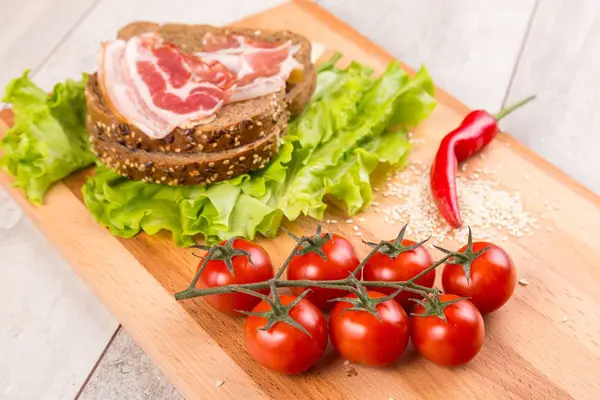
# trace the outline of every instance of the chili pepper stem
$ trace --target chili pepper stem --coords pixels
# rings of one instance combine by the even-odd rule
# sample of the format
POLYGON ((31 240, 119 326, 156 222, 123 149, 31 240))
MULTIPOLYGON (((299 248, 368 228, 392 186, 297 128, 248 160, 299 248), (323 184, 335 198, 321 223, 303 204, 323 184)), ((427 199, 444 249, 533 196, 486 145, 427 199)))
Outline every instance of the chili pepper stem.
POLYGON ((495 117, 497 121, 499 121, 517 109, 523 106, 529 102, 535 99, 537 97, 534 95, 532 95, 509 106, 501 110, 493 116, 495 117))

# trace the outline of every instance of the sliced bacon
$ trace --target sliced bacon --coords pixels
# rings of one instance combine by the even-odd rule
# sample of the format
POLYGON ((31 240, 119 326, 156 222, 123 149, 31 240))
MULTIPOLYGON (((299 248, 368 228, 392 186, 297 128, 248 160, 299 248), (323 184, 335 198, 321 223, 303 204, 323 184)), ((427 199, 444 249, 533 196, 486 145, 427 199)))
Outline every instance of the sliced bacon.
POLYGON ((202 40, 203 48, 204 52, 208 52, 210 53, 225 50, 230 50, 239 48, 244 44, 239 40, 240 36, 228 35, 214 34, 209 32, 204 36, 202 40))
POLYGON ((222 64, 216 60, 203 60, 182 52, 175 46, 166 43, 156 34, 148 33, 133 38, 126 42, 118 40, 103 44, 99 75, 101 88, 112 110, 126 120, 132 123, 150 137, 161 138, 169 134, 175 127, 194 124, 214 117, 217 110, 228 101, 236 81, 235 76, 222 64))
POLYGON ((293 46, 290 41, 280 42, 272 42, 262 41, 258 39, 239 35, 219 35, 207 32, 203 39, 204 51, 194 54, 204 60, 211 60, 220 62, 237 75, 237 85, 231 97, 230 102, 239 101, 257 97, 276 92, 285 88, 286 82, 293 70, 303 67, 294 57, 300 46, 293 46))

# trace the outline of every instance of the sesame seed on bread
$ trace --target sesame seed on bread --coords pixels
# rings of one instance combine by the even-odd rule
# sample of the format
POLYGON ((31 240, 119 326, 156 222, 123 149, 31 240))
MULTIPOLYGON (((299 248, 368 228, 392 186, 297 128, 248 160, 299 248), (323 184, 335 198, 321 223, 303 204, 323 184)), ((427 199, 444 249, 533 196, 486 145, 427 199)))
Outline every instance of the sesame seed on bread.
POLYGON ((169 24, 161 25, 150 22, 133 22, 118 31, 118 39, 127 40, 134 36, 148 32, 155 32, 170 42, 189 52, 203 51, 203 37, 207 32, 251 36, 262 40, 277 42, 289 40, 300 48, 293 56, 304 66, 300 82, 288 83, 285 90, 257 98, 227 104, 218 111, 213 121, 186 128, 177 128, 161 139, 150 138, 131 123, 123 120, 109 109, 98 85, 97 74, 91 74, 86 85, 87 125, 93 149, 100 161, 120 174, 132 179, 174 185, 205 184, 232 178, 264 167, 278 152, 279 139, 287 130, 287 118, 301 113, 313 94, 316 86, 316 70, 311 62, 311 43, 303 36, 287 31, 276 31, 197 25, 169 24))
POLYGON ((90 131, 90 140, 93 150, 100 162, 114 170, 121 175, 137 180, 174 185, 202 185, 232 178, 265 167, 278 151, 280 137, 286 133, 287 126, 286 117, 282 116, 275 126, 255 141, 237 148, 219 152, 207 153, 203 152, 182 154, 153 152, 144 150, 134 150, 110 140, 106 140, 104 136, 93 126, 90 131))

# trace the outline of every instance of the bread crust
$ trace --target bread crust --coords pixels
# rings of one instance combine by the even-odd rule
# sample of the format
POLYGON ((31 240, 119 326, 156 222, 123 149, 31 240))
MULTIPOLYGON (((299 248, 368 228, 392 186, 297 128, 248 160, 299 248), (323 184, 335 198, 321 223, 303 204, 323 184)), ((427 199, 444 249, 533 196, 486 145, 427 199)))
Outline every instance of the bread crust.
POLYGON ((286 133, 287 126, 284 116, 264 137, 238 148, 216 153, 174 154, 159 153, 142 150, 133 150, 109 140, 105 140, 93 127, 90 133, 90 138, 92 149, 102 164, 107 166, 119 174, 135 180, 172 185, 203 185, 233 178, 265 167, 276 154, 279 148, 279 139, 286 133))
POLYGON ((225 105, 217 113, 213 121, 185 129, 177 128, 161 139, 151 138, 134 126, 113 113, 106 104, 98 84, 97 74, 91 74, 86 85, 87 125, 93 150, 102 163, 124 176, 137 180, 173 185, 202 185, 232 178, 264 167, 276 154, 279 148, 279 138, 287 132, 287 119, 301 113, 313 94, 316 86, 316 71, 311 62, 311 44, 305 37, 289 31, 256 30, 246 28, 216 27, 207 25, 161 24, 139 21, 128 24, 119 30, 117 37, 124 40, 148 32, 154 32, 188 52, 203 51, 202 39, 206 33, 238 34, 276 42, 287 40, 300 46, 294 57, 304 66, 302 81, 293 84, 288 83, 285 90, 257 98, 225 105))
POLYGON ((93 128, 105 140, 111 140, 132 150, 144 150, 165 153, 179 153, 218 152, 233 149, 253 142, 272 130, 281 117, 287 114, 284 91, 257 98, 227 105, 218 112, 214 121, 204 124, 200 124, 188 129, 176 128, 168 135, 160 139, 151 138, 145 134, 134 125, 125 122, 109 110, 98 87, 97 74, 91 74, 85 88, 88 117, 87 128, 90 132, 93 128))

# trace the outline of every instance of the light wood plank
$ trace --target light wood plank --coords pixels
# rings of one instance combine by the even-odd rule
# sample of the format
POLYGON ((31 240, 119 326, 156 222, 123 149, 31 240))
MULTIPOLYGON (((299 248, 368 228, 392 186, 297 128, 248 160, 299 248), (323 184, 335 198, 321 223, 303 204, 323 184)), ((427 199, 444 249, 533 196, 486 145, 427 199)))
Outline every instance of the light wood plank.
POLYGON ((176 389, 167 379, 149 357, 143 351, 125 330, 120 328, 110 347, 104 355, 95 372, 80 395, 79 400, 94 400, 98 399, 109 400, 115 399, 142 400, 179 400, 183 398, 176 389))
POLYGON ((0 317, 0 398, 7 400, 40 399, 73 399, 118 325, 116 321, 69 266, 61 258, 56 251, 6 193, 4 189, 0 188, 0 302, 2 310, 0 317))
POLYGON ((564 0, 544 0, 540 2, 508 99, 508 103, 530 94, 537 94, 537 100, 506 120, 503 126, 527 145, 596 192, 600 194, 600 165, 598 133, 600 129, 600 42, 600 2, 593 0, 570 1, 564 0))
MULTIPOLYGON (((600 347, 595 339, 600 328, 597 312, 600 299, 598 292, 600 251, 594 233, 600 223, 599 198, 567 178, 509 136, 502 136, 486 152, 486 157, 468 164, 472 168, 504 164, 497 175, 501 188, 512 191, 519 190, 528 210, 536 216, 544 212, 543 198, 551 192, 563 207, 545 219, 544 227, 550 227, 533 235, 508 241, 505 245, 518 266, 519 272, 533 281, 529 287, 520 289, 503 310, 486 319, 488 330, 487 339, 481 354, 470 365, 457 369, 439 368, 418 357, 411 357, 388 369, 358 368, 358 376, 345 380, 343 361, 330 354, 310 373, 297 377, 282 376, 265 370, 252 361, 244 349, 241 336, 243 322, 220 315, 200 301, 173 302, 172 293, 188 284, 197 261, 188 251, 174 248, 164 235, 149 237, 142 235, 132 240, 117 240, 100 229, 76 197, 84 177, 80 174, 71 177, 51 191, 47 206, 34 210, 12 190, 19 202, 71 260, 81 275, 90 282, 106 304, 123 319, 123 323, 187 397, 208 397, 217 393, 234 398, 271 396, 277 398, 384 398, 388 397, 427 398, 483 398, 506 397, 546 398, 596 398, 600 390, 596 376, 600 347), (216 393, 214 382, 226 369, 233 380, 216 393), (530 174, 531 182, 518 181, 513 178, 524 169, 530 174), (561 322, 562 307, 573 312, 567 323, 561 322), (95 246, 87 246, 84 237, 94 242, 95 246), (53 228, 60 222, 63 229, 53 228)), ((283 6, 247 21, 253 25, 277 29, 290 28, 342 51, 349 56, 382 69, 390 60, 390 56, 326 13, 304 2, 283 6)), ((411 159, 428 162, 439 138, 463 117, 467 109, 447 94, 439 90, 439 105, 432 117, 416 131, 426 143, 412 152, 411 159)), ((390 227, 367 210, 363 239, 389 235, 390 227)), ((289 238, 261 241, 278 264, 292 246, 289 238)), ((365 250, 349 224, 339 224, 332 229, 350 237, 363 254, 365 250)), ((296 233, 312 231, 315 223, 301 219, 292 226, 296 233)), ((397 199, 381 198, 382 205, 389 206, 397 199)), ((6 184, 6 177, 0 174, 0 181, 6 184)))
POLYGON ((224 1, 217 4, 210 0, 182 0, 167 2, 163 0, 134 0, 125 2, 118 0, 103 0, 48 60, 35 76, 36 82, 48 89, 55 83, 69 77, 77 77, 82 72, 91 72, 96 70, 97 66, 98 45, 102 41, 114 38, 118 29, 122 26, 134 20, 145 20, 161 22, 204 23, 218 25, 227 24, 250 14, 263 10, 281 3, 284 0, 262 0, 224 1))
MULTIPOLYGON (((66 41, 75 40, 78 44, 84 38, 83 47, 93 51, 87 53, 66 45, 57 56, 49 58, 50 70, 60 77, 45 77, 43 73, 33 75, 46 89, 50 89, 54 83, 67 77, 76 77, 80 72, 94 70, 97 45, 101 40, 112 38, 118 27, 134 19, 198 22, 197 15, 210 6, 210 23, 222 24, 247 14, 278 4, 278 1, 261 1, 225 2, 219 7, 213 7, 213 3, 192 1, 169 4, 160 1, 150 2, 133 2, 105 1, 66 41), (105 32, 105 37, 88 37, 85 33, 105 32), (80 68, 80 62, 88 66, 80 68), (190 12, 198 9, 198 13, 190 12)), ((62 383, 69 388, 65 398, 72 398, 83 382, 117 326, 116 322, 62 261, 57 261, 70 276, 63 276, 58 273, 47 278, 69 285, 74 278, 78 280, 80 296, 71 300, 79 305, 96 302, 101 314, 95 313, 93 307, 89 307, 87 315, 74 319, 59 310, 46 319, 41 315, 29 315, 32 320, 43 320, 48 332, 54 332, 61 337, 48 336, 47 341, 51 343, 33 359, 42 367, 62 357, 74 357, 62 343, 69 343, 72 336, 62 325, 69 327, 73 330, 82 330, 79 324, 84 323, 89 331, 84 337, 96 338, 96 343, 80 347, 76 345, 73 350, 82 353, 80 357, 91 361, 86 365, 78 365, 78 373, 74 373, 68 368, 54 373, 45 372, 39 375, 49 377, 42 380, 29 374, 23 375, 22 369, 12 368, 11 375, 0 373, 1 377, 11 377, 4 386, 0 377, 0 395, 4 389, 16 396, 22 395, 20 383, 30 385, 31 398, 40 398, 51 383, 58 386, 62 383), (97 325, 108 318, 111 323, 99 330, 97 325), (73 379, 66 379, 60 374, 74 374, 73 379), (58 374, 56 382, 49 379, 58 374), (98 323, 88 323, 88 319, 92 319, 98 323)), ((27 67, 34 67, 50 52, 75 21, 68 20, 69 16, 76 16, 76 11, 90 5, 92 1, 76 2, 77 7, 70 7, 71 0, 54 1, 46 10, 41 3, 31 4, 25 2, 17 7, 11 20, 25 31, 18 35, 19 30, 12 29, 12 25, 0 31, 0 36, 8 45, 2 54, 3 64, 0 68, 0 77, 6 81, 19 74, 27 67), (39 38, 41 31, 49 30, 48 35, 34 44, 29 36, 34 32, 34 38, 39 38), (33 11, 44 13, 45 20, 38 15, 32 15, 33 11), (63 8, 68 8, 70 12, 64 12, 63 8), (51 38, 56 38, 56 42, 50 42, 51 38), (4 59, 13 61, 4 63, 4 59), (31 24, 30 29, 23 29, 31 24), (31 51, 34 47, 39 51, 31 51)), ((32 357, 27 350, 29 344, 38 333, 35 329, 27 328, 28 340, 21 341, 12 351, 15 357, 25 355, 32 357)), ((105 386, 97 384, 86 390, 87 398, 95 398, 94 390, 100 388, 108 393, 112 390, 119 391, 123 381, 108 381, 105 386)), ((35 242, 29 242, 25 252, 31 254, 37 252, 42 259, 53 259, 39 248, 34 251, 35 242)), ((21 298, 26 292, 21 286, 13 286, 12 278, 3 282, 13 287, 15 298, 21 298)), ((30 224, 24 233, 25 237, 39 235, 30 224)), ((48 294, 40 300, 50 304, 59 301, 48 294)), ((128 356, 139 357, 140 367, 145 365, 140 352, 132 352, 128 356)), ((30 267, 18 259, 14 264, 15 269, 30 267)), ((16 345, 11 341, 0 334, 1 343, 16 345)), ((44 262, 37 259, 36 266, 40 269, 47 268, 44 262)), ((12 218, 0 212, 0 222, 12 218)), ((155 376, 161 376, 161 372, 154 367, 155 376)), ((6 249, 0 242, 0 254, 6 249)), ((60 301, 68 306, 66 298, 60 301)), ((92 377, 92 382, 101 382, 92 377)), ((49 70, 45 63, 43 70, 49 70)), ((50 396, 56 391, 51 389, 50 396)), ((63 398, 58 395, 52 398, 63 398)))
MULTIPOLYGON (((0 182, 28 215, 32 216, 41 229, 88 284, 101 280, 103 285, 92 285, 94 292, 107 307, 116 315, 139 343, 146 343, 157 335, 162 336, 157 347, 146 347, 146 351, 165 371, 167 376, 187 398, 197 398, 205 395, 212 399, 217 393, 225 398, 236 399, 236 393, 244 392, 247 400, 265 398, 264 393, 236 363, 226 355, 225 350, 210 336, 172 295, 166 292, 160 284, 119 241, 96 223, 81 201, 79 188, 73 190, 64 183, 57 183, 46 197, 44 206, 37 208, 27 201, 16 188, 10 187, 11 179, 3 172, 0 176, 0 182), (225 388, 216 388, 214 383, 225 376, 234 376, 225 388), (47 230, 44 220, 53 220, 52 225, 60 228, 47 230), (73 236, 64 233, 85 227, 85 231, 73 236), (129 290, 123 285, 133 285, 129 290), (157 312, 155 307, 160 307, 161 311, 157 312)), ((81 174, 74 174, 69 179, 82 178, 81 174)))
POLYGON ((452 1, 442 0, 417 1, 409 0, 379 0, 368 4, 363 0, 318 0, 319 3, 395 56, 415 69, 424 63, 431 73, 437 85, 452 93, 463 102, 473 108, 484 108, 494 111, 500 107, 511 77, 516 58, 519 53, 529 19, 536 0, 456 0, 452 1))
POLYGON ((14 77, 20 75, 25 68, 35 69, 51 53, 73 26, 95 2, 95 0, 0 0, 0 11, 2 15, 0 27, 0 88, 4 88, 5 84, 14 77))

